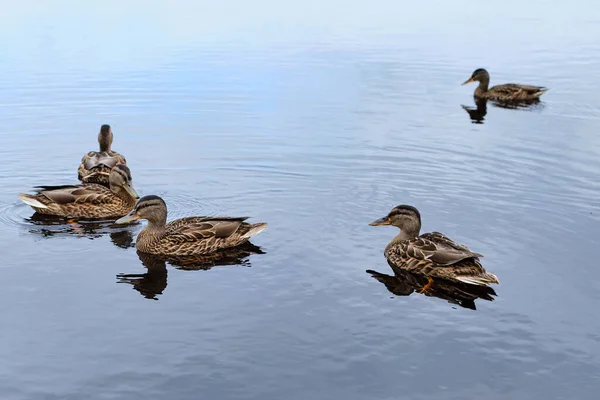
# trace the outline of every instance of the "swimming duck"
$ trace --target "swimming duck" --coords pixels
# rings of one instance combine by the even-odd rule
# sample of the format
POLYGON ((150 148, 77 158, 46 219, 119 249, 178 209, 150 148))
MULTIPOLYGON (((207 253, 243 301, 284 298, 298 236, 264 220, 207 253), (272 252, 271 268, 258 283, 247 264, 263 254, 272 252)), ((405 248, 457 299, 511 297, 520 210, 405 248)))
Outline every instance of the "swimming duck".
POLYGON ((474 71, 469 79, 462 84, 463 85, 476 81, 480 81, 478 87, 475 89, 474 96, 478 98, 483 98, 500 101, 533 101, 539 99, 540 96, 548 90, 547 88, 539 86, 524 85, 518 84, 507 84, 499 85, 488 88, 490 79, 490 75, 485 69, 479 68, 474 71))
POLYGON ((102 125, 98 135, 99 151, 91 151, 82 157, 81 163, 78 169, 78 179, 84 183, 96 183, 109 187, 109 177, 111 169, 118 164, 126 164, 126 159, 120 154, 110 149, 113 141, 113 135, 110 125, 102 125))
POLYGON ((390 266, 395 270, 404 270, 428 277, 428 284, 423 287, 421 293, 430 288, 433 283, 433 278, 439 278, 451 281, 458 281, 469 284, 478 285, 484 285, 492 283, 499 283, 498 279, 494 274, 488 273, 480 263, 479 259, 482 255, 471 251, 466 246, 460 245, 439 232, 426 233, 419 235, 421 227, 421 217, 419 211, 414 207, 407 205, 399 205, 391 210, 388 215, 372 222, 370 226, 394 225, 402 231, 385 247, 385 255, 390 266))
POLYGON ((35 195, 25 194, 19 194, 19 198, 25 203, 34 208, 37 213, 64 217, 93 219, 118 218, 128 213, 136 203, 139 196, 133 187, 130 169, 125 164, 117 164, 111 171, 108 178, 110 188, 94 183, 87 183, 76 185, 52 186, 40 186, 35 189, 39 189, 35 195))
POLYGON ((222 249, 234 247, 244 243, 267 227, 266 223, 249 224, 244 222, 248 217, 188 217, 179 219, 166 223, 167 215, 167 205, 161 197, 154 195, 148 195, 140 199, 130 213, 116 221, 117 224, 123 224, 140 219, 148 220, 147 226, 139 233, 136 244, 136 249, 144 253, 165 255, 182 256, 209 254, 222 249))

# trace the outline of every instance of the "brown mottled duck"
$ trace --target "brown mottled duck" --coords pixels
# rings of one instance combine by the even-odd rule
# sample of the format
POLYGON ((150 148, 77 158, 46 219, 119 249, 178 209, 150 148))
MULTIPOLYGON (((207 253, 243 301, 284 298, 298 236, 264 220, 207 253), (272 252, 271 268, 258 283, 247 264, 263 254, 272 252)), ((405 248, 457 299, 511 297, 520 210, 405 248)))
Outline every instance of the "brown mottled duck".
POLYGON ((109 178, 110 172, 115 165, 122 164, 126 164, 126 159, 120 154, 111 150, 113 139, 113 134, 110 125, 102 125, 98 135, 99 151, 91 151, 82 157, 81 163, 78 169, 78 179, 84 183, 97 183, 109 187, 109 178))
POLYGON ((420 213, 416 208, 406 205, 399 205, 391 210, 387 216, 372 222, 370 226, 392 225, 399 228, 400 232, 385 248, 385 255, 390 266, 395 270, 404 270, 428 277, 430 283, 423 288, 422 292, 430 288, 436 278, 476 285, 486 285, 492 283, 499 283, 498 279, 494 274, 488 273, 480 263, 478 258, 483 256, 473 252, 465 246, 456 243, 439 232, 425 233, 420 235, 421 223, 420 213))
POLYGON ((469 79, 462 84, 463 85, 476 81, 480 82, 474 93, 475 98, 482 98, 499 101, 508 102, 514 101, 515 102, 522 102, 538 100, 540 96, 548 90, 546 87, 517 84, 509 84, 497 85, 489 88, 490 76, 488 72, 484 69, 480 68, 474 71, 469 79))
POLYGON ((135 204, 139 196, 133 187, 130 170, 126 165, 118 164, 111 171, 109 177, 109 188, 95 183, 87 183, 76 185, 52 186, 39 186, 36 194, 19 194, 19 198, 25 203, 34 208, 35 211, 41 214, 75 218, 96 219, 103 219, 118 218, 128 213, 135 204))
POLYGON ((267 227, 266 223, 249 224, 244 221, 249 217, 188 217, 179 219, 166 223, 167 217, 167 205, 161 197, 153 195, 141 197, 130 213, 115 222, 119 224, 123 224, 140 219, 146 219, 148 223, 138 236, 136 244, 137 250, 146 253, 163 255, 184 256, 209 254, 219 250, 234 247, 244 243, 267 227))

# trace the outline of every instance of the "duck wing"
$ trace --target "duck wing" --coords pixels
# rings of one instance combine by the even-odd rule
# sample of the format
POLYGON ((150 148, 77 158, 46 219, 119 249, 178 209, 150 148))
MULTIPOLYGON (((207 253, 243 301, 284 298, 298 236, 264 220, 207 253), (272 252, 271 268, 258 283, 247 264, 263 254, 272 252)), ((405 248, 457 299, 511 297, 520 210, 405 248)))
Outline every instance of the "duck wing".
POLYGON ((507 84, 497 85, 490 88, 490 91, 496 92, 500 94, 504 94, 513 96, 521 94, 530 96, 541 92, 542 93, 548 90, 546 87, 520 84, 514 84, 511 83, 507 84))
POLYGON ((173 221, 166 226, 166 235, 175 243, 192 242, 204 240, 211 238, 227 238, 234 234, 248 217, 188 217, 173 221))
POLYGON ((40 191, 39 193, 51 201, 58 204, 81 203, 102 204, 109 203, 114 196, 110 190, 100 185, 94 184, 90 184, 86 185, 63 186, 55 187, 45 187, 45 190, 40 191))
POLYGON ((402 245, 407 256, 415 260, 428 260, 438 266, 450 266, 464 259, 482 257, 482 255, 470 251, 467 247, 456 243, 444 235, 438 232, 424 234, 419 237, 403 242, 402 245))
POLYGON ((433 242, 462 251, 471 253, 478 257, 483 257, 483 255, 477 253, 473 253, 467 246, 459 244, 454 241, 443 234, 439 232, 432 232, 428 233, 425 233, 420 236, 422 238, 427 239, 433 242))

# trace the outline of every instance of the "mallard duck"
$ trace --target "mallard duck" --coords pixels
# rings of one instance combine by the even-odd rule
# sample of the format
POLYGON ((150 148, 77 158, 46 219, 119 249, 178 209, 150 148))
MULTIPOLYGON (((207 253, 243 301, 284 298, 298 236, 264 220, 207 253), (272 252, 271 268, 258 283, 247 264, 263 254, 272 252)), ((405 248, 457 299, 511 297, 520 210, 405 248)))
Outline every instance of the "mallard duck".
POLYGON ((102 125, 98 135, 99 151, 91 151, 82 157, 81 163, 78 169, 78 179, 84 183, 96 183, 109 187, 109 175, 111 170, 115 165, 122 164, 126 164, 126 159, 120 154, 110 149, 113 141, 113 135, 110 125, 102 125))
POLYGON ((209 254, 222 249, 234 247, 246 242, 267 227, 266 223, 249 224, 244 222, 248 217, 188 217, 175 220, 167 224, 167 205, 161 197, 153 195, 141 197, 130 213, 116 221, 117 224, 123 224, 140 219, 148 220, 147 226, 139 233, 135 248, 144 253, 179 256, 200 255, 209 254))
POLYGON ((490 79, 489 73, 485 69, 479 68, 474 71, 469 79, 462 84, 463 85, 476 81, 479 81, 479 85, 474 92, 474 97, 483 98, 500 101, 533 101, 539 99, 540 96, 548 90, 547 88, 539 86, 524 85, 518 84, 507 84, 499 85, 488 88, 490 79))
POLYGON ((118 218, 128 213, 134 206, 139 196, 133 187, 130 170, 126 165, 118 164, 111 171, 109 177, 109 188, 95 183, 89 183, 77 185, 51 186, 39 186, 36 195, 24 194, 19 194, 19 198, 25 203, 34 208, 37 213, 64 217, 94 219, 118 218))
POLYGON ((430 288, 434 277, 452 281, 458 281, 475 285, 484 285, 492 283, 499 283, 498 278, 493 274, 487 272, 480 263, 479 259, 482 255, 471 251, 466 246, 460 245, 439 232, 426 233, 419 235, 421 227, 421 219, 419 211, 414 207, 407 205, 399 205, 391 210, 388 215, 372 222, 370 226, 394 225, 402 231, 385 247, 385 255, 389 264, 395 271, 404 270, 428 277, 430 286, 423 287, 422 292, 430 288))

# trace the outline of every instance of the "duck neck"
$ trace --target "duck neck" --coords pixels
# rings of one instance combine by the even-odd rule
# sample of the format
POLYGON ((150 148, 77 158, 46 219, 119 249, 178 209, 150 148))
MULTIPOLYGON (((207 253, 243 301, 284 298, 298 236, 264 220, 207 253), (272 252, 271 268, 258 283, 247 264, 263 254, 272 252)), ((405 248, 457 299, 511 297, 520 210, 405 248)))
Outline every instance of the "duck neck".
POLYGON ((150 231, 160 233, 164 233, 166 224, 166 216, 161 216, 158 218, 153 218, 152 220, 148 220, 148 225, 147 223, 146 229, 150 231))
POLYGON ((111 150, 111 145, 106 143, 101 142, 100 145, 100 152, 110 152, 111 150))
POLYGON ((487 77, 483 77, 479 82, 479 84, 475 91, 476 96, 477 95, 480 94, 484 94, 488 91, 489 85, 489 76, 485 76, 487 77))
POLYGON ((144 229, 140 233, 136 242, 136 248, 142 252, 153 253, 152 249, 153 245, 161 240, 165 235, 166 215, 164 218, 148 220, 148 223, 144 229))
POLYGON ((100 133, 98 137, 100 152, 111 152, 112 138, 110 135, 106 134, 100 133))
POLYGON ((126 206, 130 207, 132 209, 136 204, 137 200, 133 197, 125 190, 118 186, 113 185, 111 184, 110 186, 110 190, 119 198, 124 202, 126 206))
POLYGON ((408 226, 404 226, 402 230, 399 233, 392 241, 392 243, 397 243, 412 239, 419 236, 420 230, 420 223, 416 223, 408 226))

